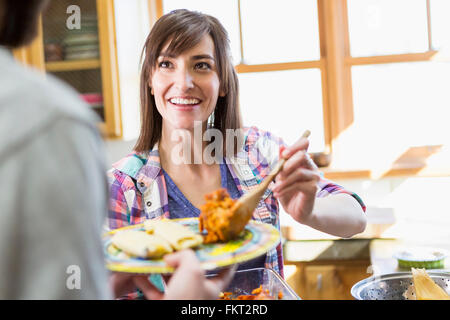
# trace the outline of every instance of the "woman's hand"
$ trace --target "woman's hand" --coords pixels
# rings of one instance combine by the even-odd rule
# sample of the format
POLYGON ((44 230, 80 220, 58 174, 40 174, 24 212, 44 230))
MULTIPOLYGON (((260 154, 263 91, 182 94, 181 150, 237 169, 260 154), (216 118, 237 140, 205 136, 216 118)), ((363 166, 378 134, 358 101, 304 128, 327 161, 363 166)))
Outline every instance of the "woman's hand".
POLYGON ((319 172, 317 167, 306 152, 309 145, 309 139, 303 138, 291 146, 280 150, 280 156, 286 159, 284 166, 276 178, 276 182, 273 190, 274 196, 278 198, 284 209, 288 213, 297 221, 304 224, 310 217, 312 213, 315 201, 317 189, 317 183, 320 178, 319 172))
POLYGON ((139 289, 141 290, 146 298, 152 300, 159 300, 163 299, 170 300, 192 300, 199 299, 203 300, 212 299, 218 299, 221 291, 224 290, 232 278, 236 269, 237 264, 220 272, 217 277, 207 279, 193 250, 183 250, 172 254, 166 255, 164 258, 167 264, 177 269, 168 282, 165 293, 162 293, 149 281, 147 276, 113 273, 110 278, 110 284, 116 298, 139 289))
MULTIPOLYGON (((112 290, 113 298, 119 298, 135 291, 139 288, 140 290, 140 283, 147 282, 151 285, 148 279, 148 276, 142 275, 135 275, 126 273, 114 272, 109 276, 109 282, 111 290, 112 290)), ((150 299, 150 296, 145 298, 150 299)))
POLYGON ((192 250, 183 250, 173 254, 165 256, 164 260, 171 266, 177 269, 170 279, 167 286, 166 292, 163 298, 167 300, 201 300, 218 299, 220 292, 224 290, 231 280, 237 267, 237 265, 224 269, 214 278, 206 278, 203 270, 197 258, 192 250))

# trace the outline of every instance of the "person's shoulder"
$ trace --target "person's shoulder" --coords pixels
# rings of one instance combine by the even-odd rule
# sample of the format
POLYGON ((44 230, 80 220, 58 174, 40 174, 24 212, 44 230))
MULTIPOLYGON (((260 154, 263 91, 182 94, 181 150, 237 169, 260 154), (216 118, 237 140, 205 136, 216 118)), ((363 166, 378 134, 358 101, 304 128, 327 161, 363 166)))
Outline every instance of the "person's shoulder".
POLYGON ((32 68, 25 68, 16 63, 11 63, 6 69, 8 76, 3 78, 1 82, 5 84, 7 90, 4 90, 0 101, 0 105, 7 110, 19 116, 27 116, 29 122, 33 122, 44 121, 49 118, 64 117, 88 124, 95 124, 98 119, 94 112, 81 99, 78 93, 70 86, 49 73, 45 74, 32 68))
MULTIPOLYGON (((69 131, 76 128, 77 131, 90 132, 92 136, 99 136, 95 114, 80 99, 74 89, 51 76, 32 69, 21 66, 12 59, 4 61, 0 56, 0 140, 1 150, 16 151, 18 145, 24 146, 23 141, 31 141, 59 125, 59 130, 69 131)), ((74 135, 64 135, 73 139, 79 139, 74 135)))
POLYGON ((39 100, 42 105, 38 107, 46 108, 50 112, 55 113, 61 116, 70 118, 74 120, 91 124, 95 124, 99 119, 86 103, 81 99, 80 94, 67 84, 48 73, 44 82, 35 80, 29 84, 34 84, 42 93, 34 91, 33 98, 40 96, 39 100))

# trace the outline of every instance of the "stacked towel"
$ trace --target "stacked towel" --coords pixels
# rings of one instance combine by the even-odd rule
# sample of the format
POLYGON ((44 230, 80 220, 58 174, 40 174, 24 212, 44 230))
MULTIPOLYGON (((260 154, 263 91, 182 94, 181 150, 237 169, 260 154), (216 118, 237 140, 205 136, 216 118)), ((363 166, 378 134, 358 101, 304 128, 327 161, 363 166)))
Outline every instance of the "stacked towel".
POLYGON ((96 112, 100 118, 104 120, 103 107, 103 98, 102 93, 82 93, 84 94, 80 94, 81 99, 85 101, 96 112))
POLYGON ((65 50, 65 60, 95 59, 99 58, 99 45, 97 21, 97 17, 84 17, 81 24, 81 29, 78 30, 76 29, 68 31, 67 36, 64 37, 63 43, 65 50))

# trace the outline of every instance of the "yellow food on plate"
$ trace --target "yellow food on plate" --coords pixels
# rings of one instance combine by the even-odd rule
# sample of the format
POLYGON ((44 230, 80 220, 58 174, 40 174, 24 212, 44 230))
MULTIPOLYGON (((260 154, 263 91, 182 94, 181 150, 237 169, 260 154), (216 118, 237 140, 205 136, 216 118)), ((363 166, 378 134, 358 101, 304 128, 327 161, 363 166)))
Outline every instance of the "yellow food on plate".
POLYGON ((167 240, 171 247, 176 251, 189 248, 193 248, 203 243, 203 237, 199 234, 197 234, 186 227, 176 222, 172 221, 168 219, 164 219, 160 220, 148 220, 144 221, 144 228, 148 234, 158 236, 163 238, 167 240))
POLYGON ((412 268, 411 271, 412 271, 415 293, 416 291, 416 300, 450 300, 450 296, 438 285, 431 278, 424 269, 418 269, 412 268))
POLYGON ((114 234, 111 240, 112 244, 126 253, 137 257, 154 259, 159 258, 168 253, 174 252, 167 240, 157 235, 150 235, 143 231, 129 230, 123 230, 114 234))

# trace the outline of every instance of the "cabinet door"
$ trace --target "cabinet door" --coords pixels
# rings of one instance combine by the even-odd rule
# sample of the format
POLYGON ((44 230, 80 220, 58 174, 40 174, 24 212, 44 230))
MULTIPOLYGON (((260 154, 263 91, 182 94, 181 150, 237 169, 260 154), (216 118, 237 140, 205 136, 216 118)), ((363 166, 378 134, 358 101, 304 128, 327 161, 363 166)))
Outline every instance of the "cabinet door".
POLYGON ((336 266, 306 266, 305 269, 305 299, 317 300, 336 299, 340 299, 344 289, 340 280, 337 276, 336 270, 336 266))
POLYGON ((322 266, 306 266, 304 270, 304 299, 325 300, 349 300, 353 299, 350 292, 353 285, 357 282, 370 276, 367 272, 367 265, 346 266, 332 265, 326 265, 322 266))

